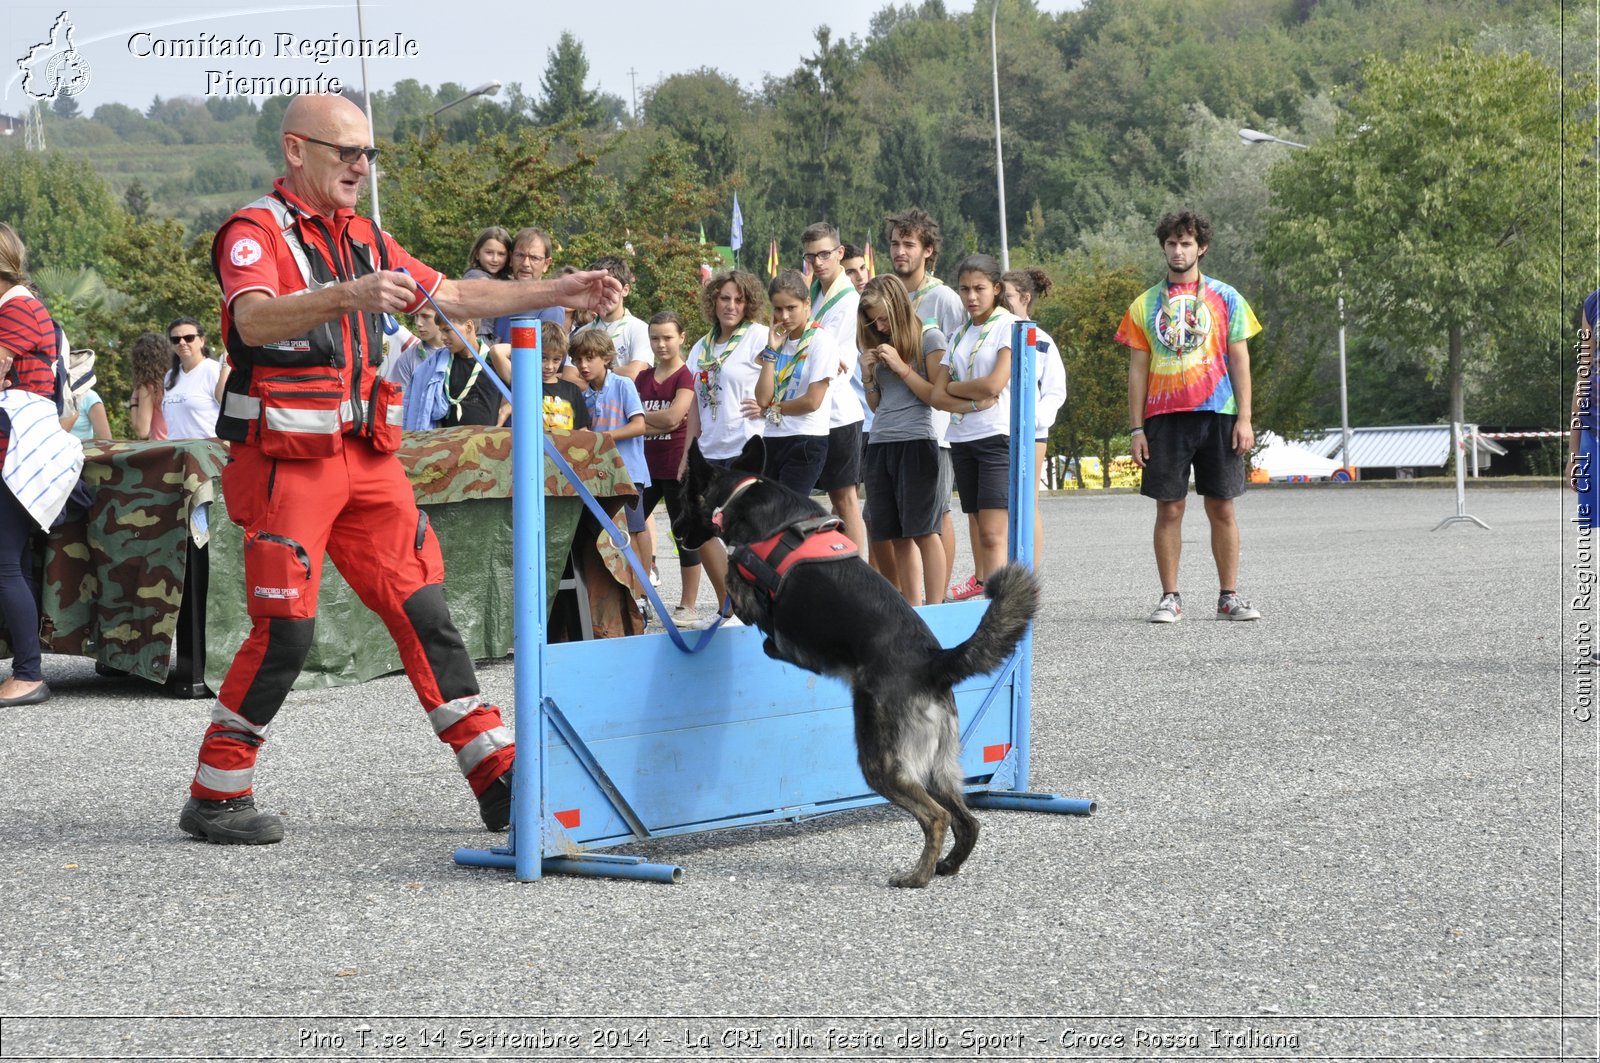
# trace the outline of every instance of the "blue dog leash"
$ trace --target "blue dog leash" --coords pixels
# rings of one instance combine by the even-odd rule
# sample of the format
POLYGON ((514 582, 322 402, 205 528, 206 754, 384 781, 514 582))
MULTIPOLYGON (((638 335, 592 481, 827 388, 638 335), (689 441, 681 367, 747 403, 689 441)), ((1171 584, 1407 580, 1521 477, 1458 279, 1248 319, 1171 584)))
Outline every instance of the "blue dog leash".
MULTIPOLYGON (((554 444, 548 433, 541 432, 544 453, 576 490, 585 507, 594 515, 617 548, 621 551, 638 578, 652 606, 657 612, 669 637, 678 649, 687 654, 698 653, 706 647, 725 618, 719 610, 713 623, 704 630, 694 646, 690 647, 670 617, 644 566, 632 547, 630 535, 617 526, 554 444)), ((447 325, 488 374, 490 379, 509 403, 513 400, 510 389, 481 355, 476 344, 470 342, 448 318, 424 287, 418 284, 418 290, 433 308, 439 319, 447 325)))

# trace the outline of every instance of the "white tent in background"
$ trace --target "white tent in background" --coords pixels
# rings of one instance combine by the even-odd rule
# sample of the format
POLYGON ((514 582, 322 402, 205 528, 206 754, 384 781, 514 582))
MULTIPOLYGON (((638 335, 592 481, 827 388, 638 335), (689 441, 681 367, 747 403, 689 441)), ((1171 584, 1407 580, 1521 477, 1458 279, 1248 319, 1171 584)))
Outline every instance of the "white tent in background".
POLYGON ((1254 468, 1264 471, 1270 480, 1285 480, 1300 479, 1317 480, 1329 478, 1341 467, 1338 461, 1323 457, 1302 446, 1288 442, 1270 431, 1264 431, 1259 438, 1263 445, 1252 458, 1254 468))

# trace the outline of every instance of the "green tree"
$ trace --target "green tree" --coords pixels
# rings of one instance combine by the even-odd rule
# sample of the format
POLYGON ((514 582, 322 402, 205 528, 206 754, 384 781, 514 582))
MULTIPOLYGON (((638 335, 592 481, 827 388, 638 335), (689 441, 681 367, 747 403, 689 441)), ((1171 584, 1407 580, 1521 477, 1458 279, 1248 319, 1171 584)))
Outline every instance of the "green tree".
POLYGON ((58 152, 39 153, 14 151, 0 154, 0 216, 18 231, 28 251, 30 263, 36 266, 53 265, 73 269, 100 264, 104 243, 115 232, 120 213, 108 186, 87 162, 73 161, 58 152))
POLYGON ((282 166, 283 161, 280 130, 284 115, 291 101, 289 96, 273 96, 263 102, 256 120, 252 142, 274 168, 282 166))
POLYGON ((708 184, 720 183, 739 171, 742 163, 740 129, 752 110, 752 104, 738 83, 709 68, 702 69, 669 77, 647 92, 643 108, 646 125, 671 133, 686 146, 689 161, 701 171, 708 184))
MULTIPOLYGON (((1274 200, 1265 247, 1266 264, 1290 285, 1329 305, 1342 292, 1353 324, 1425 353, 1431 372, 1449 382, 1451 419, 1465 421, 1467 392, 1473 378, 1489 368, 1522 381, 1518 391, 1550 396, 1560 390, 1559 346, 1564 286, 1560 273, 1561 189, 1550 155, 1565 143, 1572 174, 1590 149, 1579 120, 1585 92, 1564 94, 1559 72, 1527 55, 1483 54, 1453 47, 1391 61, 1370 60, 1333 133, 1280 162, 1270 177, 1274 200)), ((1592 214, 1577 231, 1595 232, 1592 214)))
MULTIPOLYGON (((1040 324, 1058 340, 1066 364, 1070 397, 1051 433, 1054 448, 1075 457, 1085 454, 1091 442, 1102 460, 1104 486, 1109 487, 1113 442, 1128 431, 1128 351, 1111 339, 1130 303, 1149 286, 1133 267, 1110 267, 1098 261, 1082 261, 1068 268, 1058 294, 1054 293, 1037 309, 1040 324)), ((1077 475, 1079 486, 1083 486, 1080 470, 1077 475)))
POLYGON ((808 223, 826 220, 836 225, 844 238, 875 231, 881 218, 880 201, 860 160, 872 157, 874 145, 853 85, 861 65, 855 49, 847 42, 834 40, 828 26, 816 29, 817 50, 783 84, 776 106, 778 126, 776 141, 762 159, 768 202, 780 241, 796 247, 799 233, 808 223))
POLYGON ((602 125, 606 116, 598 92, 586 87, 589 65, 582 43, 568 31, 563 31, 556 47, 548 52, 547 66, 541 81, 542 96, 534 111, 533 117, 539 124, 549 126, 572 120, 580 126, 592 128, 602 125))
POLYGON ((139 222, 147 220, 150 210, 150 199, 148 191, 140 180, 135 178, 124 192, 123 203, 125 209, 134 221, 139 222))
POLYGON ((937 219, 955 219, 958 215, 958 196, 954 180, 946 173, 936 139, 921 122, 911 118, 884 129, 879 138, 880 145, 875 168, 884 203, 892 210, 919 205, 937 219))
POLYGON ((51 109, 55 115, 64 119, 68 119, 79 116, 80 111, 79 105, 74 97, 63 92, 58 94, 51 104, 51 109))

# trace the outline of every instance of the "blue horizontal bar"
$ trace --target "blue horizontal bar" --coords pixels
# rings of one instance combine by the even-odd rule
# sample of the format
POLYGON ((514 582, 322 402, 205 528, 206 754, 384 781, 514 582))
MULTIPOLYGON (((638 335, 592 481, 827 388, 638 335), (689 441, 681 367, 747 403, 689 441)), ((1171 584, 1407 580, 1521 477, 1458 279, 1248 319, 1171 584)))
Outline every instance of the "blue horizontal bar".
POLYGON ((973 808, 1026 811, 1087 816, 1093 814, 1097 807, 1095 800, 1067 798, 1060 795, 1013 791, 971 793, 967 799, 968 806, 973 808))
MULTIPOLYGON (((651 881, 671 884, 682 881, 683 869, 675 865, 647 863, 643 858, 603 854, 585 854, 577 856, 545 858, 542 862, 543 873, 651 881)), ((454 854, 455 862, 460 865, 500 869, 515 870, 517 861, 514 855, 504 851, 458 848, 454 854)))

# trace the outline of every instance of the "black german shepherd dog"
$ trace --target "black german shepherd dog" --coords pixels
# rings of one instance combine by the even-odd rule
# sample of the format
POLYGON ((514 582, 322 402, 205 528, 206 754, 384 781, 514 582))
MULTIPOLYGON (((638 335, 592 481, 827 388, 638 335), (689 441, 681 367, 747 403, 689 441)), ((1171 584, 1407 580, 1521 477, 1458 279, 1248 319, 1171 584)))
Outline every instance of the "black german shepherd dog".
POLYGON ((871 789, 911 814, 922 827, 925 842, 917 864, 889 885, 923 888, 935 873, 954 876, 973 850, 980 828, 964 802, 958 715, 951 687, 964 679, 998 669, 1022 637, 1038 606, 1038 584, 1025 567, 1014 563, 995 573, 985 584, 991 603, 973 636, 958 646, 944 650, 925 622, 890 584, 845 544, 846 556, 791 567, 776 590, 750 581, 750 573, 763 567, 747 550, 826 515, 820 506, 789 488, 760 476, 766 454, 761 437, 754 437, 728 469, 711 465, 692 443, 682 486, 683 505, 673 528, 681 546, 697 548, 715 536, 725 543, 732 559, 727 587, 737 617, 763 631, 765 654, 810 671, 839 678, 851 686, 859 767, 871 789), (950 853, 940 860, 947 827, 955 837, 950 853))

